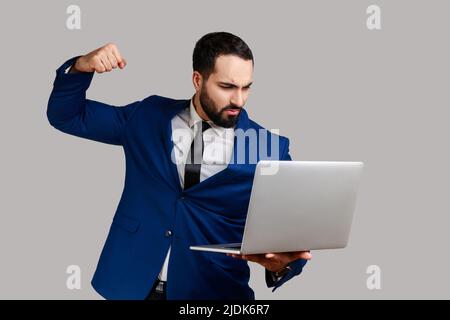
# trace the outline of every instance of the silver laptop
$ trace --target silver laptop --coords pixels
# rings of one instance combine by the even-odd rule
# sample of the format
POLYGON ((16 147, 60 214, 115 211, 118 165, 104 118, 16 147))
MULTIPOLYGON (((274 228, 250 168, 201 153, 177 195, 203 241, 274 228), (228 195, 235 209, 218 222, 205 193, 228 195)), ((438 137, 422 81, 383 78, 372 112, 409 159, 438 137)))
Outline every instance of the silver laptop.
POLYGON ((358 187, 363 167, 363 162, 309 161, 259 161, 256 168, 242 243, 220 244, 208 244, 189 247, 193 250, 241 254, 250 254, 284 252, 344 248, 348 243, 357 196, 358 187))

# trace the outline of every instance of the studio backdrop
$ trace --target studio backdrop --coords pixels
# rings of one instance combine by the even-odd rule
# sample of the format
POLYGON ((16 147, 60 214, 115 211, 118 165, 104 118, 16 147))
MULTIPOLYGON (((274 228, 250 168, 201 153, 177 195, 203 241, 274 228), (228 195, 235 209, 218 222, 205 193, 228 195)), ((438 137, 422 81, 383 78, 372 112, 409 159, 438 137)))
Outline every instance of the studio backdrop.
POLYGON ((1 79, 0 254, 0 299, 102 299, 91 287, 90 282, 124 186, 125 160, 122 148, 63 134, 49 124, 46 114, 47 104, 57 68, 69 58, 87 53, 109 42, 116 43, 129 63, 124 70, 95 75, 87 98, 120 106, 154 94, 179 99, 192 98, 192 52, 196 42, 202 35, 214 31, 228 31, 244 39, 253 51, 255 64, 252 91, 245 107, 251 119, 290 138, 290 152, 294 160, 361 161, 365 163, 348 248, 315 252, 302 273, 274 292, 266 286, 263 267, 252 262, 250 284, 258 299, 341 299, 448 298, 450 260, 448 253, 450 214, 448 182, 450 178, 449 125, 449 21, 450 3, 446 1, 388 1, 384 0, 308 1, 158 1, 3 1, 0 15, 1 49, 1 79))

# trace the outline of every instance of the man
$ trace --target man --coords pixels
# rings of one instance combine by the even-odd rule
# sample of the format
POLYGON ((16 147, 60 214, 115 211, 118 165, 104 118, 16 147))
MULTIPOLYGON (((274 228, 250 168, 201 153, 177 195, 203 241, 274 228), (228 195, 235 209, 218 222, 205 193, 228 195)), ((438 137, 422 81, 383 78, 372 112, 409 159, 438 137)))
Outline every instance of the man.
MULTIPOLYGON (((47 114, 50 124, 62 132, 105 143, 123 146, 126 159, 125 186, 95 272, 92 283, 97 292, 107 299, 254 299, 254 293, 248 284, 250 272, 247 261, 257 262, 266 269, 266 284, 274 290, 291 278, 301 273, 303 266, 311 257, 310 252, 299 252, 238 256, 188 250, 190 245, 214 243, 241 243, 256 161, 249 161, 251 149, 268 149, 268 153, 280 160, 291 160, 288 150, 289 139, 271 133, 249 119, 244 107, 250 92, 254 62, 252 52, 242 39, 229 33, 218 32, 205 35, 196 44, 193 55, 193 82, 195 93, 191 100, 176 100, 155 95, 122 107, 113 106, 86 99, 86 93, 94 74, 125 68, 126 62, 115 44, 108 44, 88 54, 70 59, 58 69, 48 104, 47 114), (237 132, 253 131, 259 132, 242 150, 237 145, 237 132), (272 150, 268 141, 279 140, 278 149, 272 150), (244 161, 237 161, 243 155, 244 161)), ((259 152, 256 160, 268 158, 259 152)))

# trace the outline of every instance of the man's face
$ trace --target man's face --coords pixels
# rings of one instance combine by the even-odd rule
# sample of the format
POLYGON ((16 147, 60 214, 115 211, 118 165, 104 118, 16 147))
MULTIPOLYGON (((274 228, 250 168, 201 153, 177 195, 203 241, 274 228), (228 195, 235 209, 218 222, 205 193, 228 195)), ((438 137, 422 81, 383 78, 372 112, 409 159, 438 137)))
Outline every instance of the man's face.
POLYGON ((216 125, 227 128, 233 127, 237 122, 242 108, 245 104, 248 98, 252 82, 253 64, 251 60, 245 60, 239 57, 232 55, 223 55, 216 58, 214 73, 210 74, 209 78, 202 83, 199 94, 200 103, 203 110, 210 120, 212 120, 216 125))

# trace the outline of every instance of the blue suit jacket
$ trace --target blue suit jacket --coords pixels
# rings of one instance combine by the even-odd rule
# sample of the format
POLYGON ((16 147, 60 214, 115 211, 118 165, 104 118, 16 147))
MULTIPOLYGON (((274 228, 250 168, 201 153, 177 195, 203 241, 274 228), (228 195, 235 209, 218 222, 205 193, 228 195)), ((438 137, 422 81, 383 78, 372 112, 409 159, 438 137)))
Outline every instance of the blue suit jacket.
MULTIPOLYGON (((94 73, 65 74, 64 70, 75 62, 76 57, 66 62, 58 69, 49 100, 47 114, 50 124, 60 131, 76 136, 123 147, 126 160, 126 172, 124 189, 115 214, 92 281, 93 288, 106 299, 145 299, 160 271, 170 245, 171 249, 168 271, 167 299, 254 299, 254 293, 248 284, 250 272, 247 262, 224 255, 190 250, 189 245, 215 243, 241 243, 256 164, 250 163, 246 144, 246 163, 237 164, 235 139, 233 162, 227 168, 185 191, 181 188, 176 165, 172 162, 171 119, 183 109, 189 106, 189 100, 176 100, 154 95, 122 107, 117 107, 86 99, 86 93, 94 73)), ((243 109, 236 128, 263 130, 266 139, 258 138, 258 149, 260 143, 267 143, 269 151, 272 134, 248 118, 247 113, 243 109)), ((275 289, 294 276, 300 274, 306 261, 300 259, 291 264, 293 270, 274 284, 266 271, 266 284, 275 289)), ((279 136, 279 159, 291 160, 288 151, 289 139, 279 136)), ((258 160, 262 159, 258 151, 258 160)))

